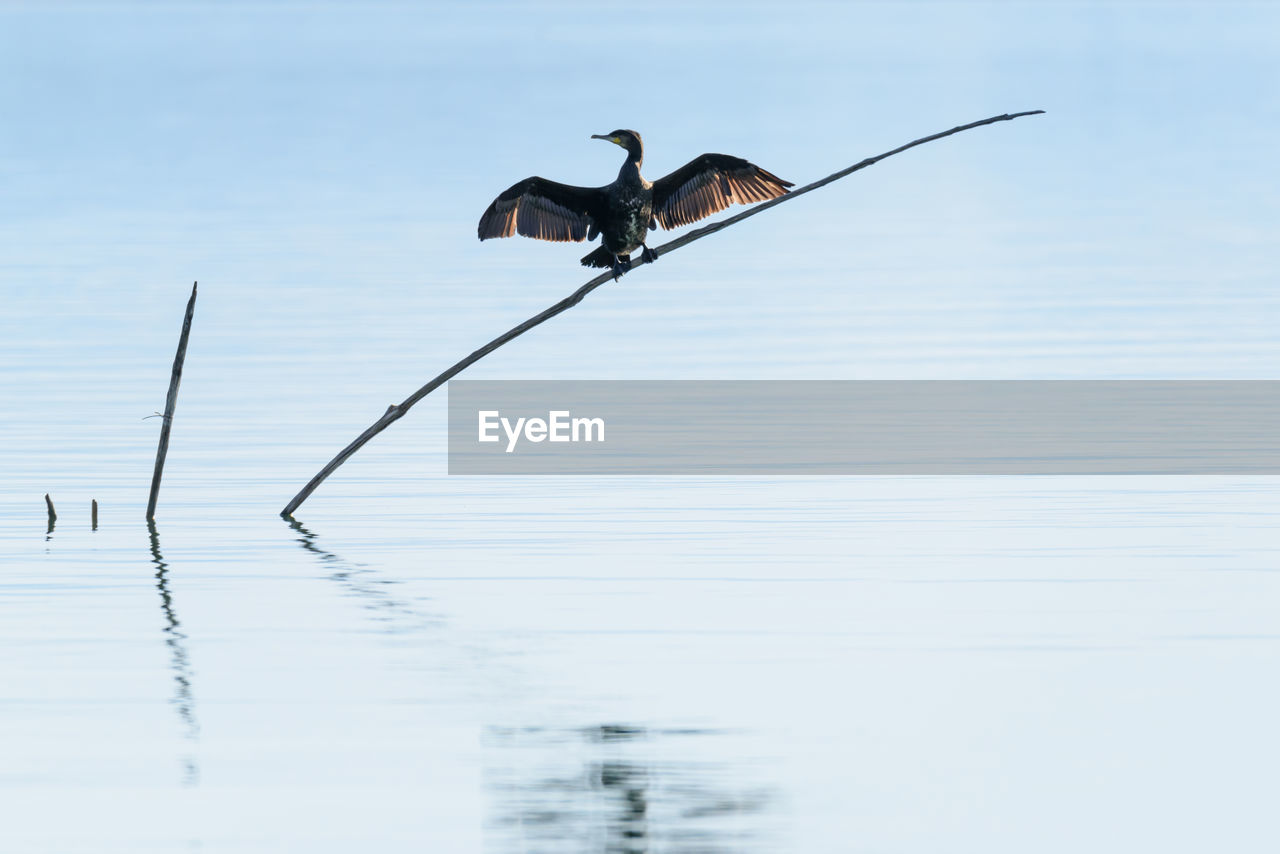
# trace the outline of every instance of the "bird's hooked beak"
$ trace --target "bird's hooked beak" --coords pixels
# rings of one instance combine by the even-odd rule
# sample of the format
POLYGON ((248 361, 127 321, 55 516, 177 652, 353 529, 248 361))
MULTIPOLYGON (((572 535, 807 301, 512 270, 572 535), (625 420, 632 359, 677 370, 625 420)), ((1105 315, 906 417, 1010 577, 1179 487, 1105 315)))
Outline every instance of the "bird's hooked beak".
POLYGON ((590 138, 609 141, 617 145, 622 146, 624 145, 619 136, 613 135, 599 135, 593 134, 590 138))

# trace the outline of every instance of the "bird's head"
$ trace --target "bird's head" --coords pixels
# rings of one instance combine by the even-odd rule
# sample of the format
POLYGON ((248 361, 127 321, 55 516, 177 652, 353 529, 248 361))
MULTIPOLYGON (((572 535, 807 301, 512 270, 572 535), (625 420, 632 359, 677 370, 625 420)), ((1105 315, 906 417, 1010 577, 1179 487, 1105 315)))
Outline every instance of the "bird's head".
POLYGON ((640 135, 636 132, 631 130, 619 129, 603 135, 592 135, 591 138, 609 141, 626 149, 635 159, 640 160, 643 156, 643 149, 640 135))

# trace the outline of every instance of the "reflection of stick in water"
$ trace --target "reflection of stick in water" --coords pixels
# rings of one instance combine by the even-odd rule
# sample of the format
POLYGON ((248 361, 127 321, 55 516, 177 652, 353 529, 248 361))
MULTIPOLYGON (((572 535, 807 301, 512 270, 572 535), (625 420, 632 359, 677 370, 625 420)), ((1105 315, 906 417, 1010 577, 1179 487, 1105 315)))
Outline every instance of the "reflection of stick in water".
POLYGON ((489 789, 497 796, 496 813, 490 825, 497 836, 495 850, 516 850, 529 854, 576 851, 598 854, 642 854, 654 851, 745 852, 765 849, 771 834, 768 826, 774 798, 768 785, 748 784, 751 763, 688 760, 686 738, 706 744, 726 734, 711 730, 652 728, 613 723, 574 729, 527 727, 489 729, 487 741, 503 757, 487 775, 489 789))
MULTIPOLYGON (((174 607, 173 598, 168 585, 168 567, 161 554, 157 529, 153 520, 148 520, 152 561, 156 568, 155 578, 165 622, 163 629, 165 643, 170 652, 170 666, 173 673, 175 686, 171 702, 177 710, 185 738, 193 742, 198 741, 199 729, 192 688, 192 670, 186 646, 187 635, 183 632, 174 607)), ((183 758, 184 770, 184 785, 195 785, 199 779, 199 768, 194 754, 183 758)))
POLYGON ((365 607, 374 614, 373 619, 380 623, 384 631, 391 634, 402 634, 440 626, 440 617, 422 613, 409 602, 393 597, 388 590, 396 582, 380 577, 376 571, 350 562, 316 545, 318 536, 293 518, 286 520, 290 528, 300 535, 297 541, 307 551, 317 556, 332 572, 331 578, 341 584, 346 591, 362 600, 365 607))

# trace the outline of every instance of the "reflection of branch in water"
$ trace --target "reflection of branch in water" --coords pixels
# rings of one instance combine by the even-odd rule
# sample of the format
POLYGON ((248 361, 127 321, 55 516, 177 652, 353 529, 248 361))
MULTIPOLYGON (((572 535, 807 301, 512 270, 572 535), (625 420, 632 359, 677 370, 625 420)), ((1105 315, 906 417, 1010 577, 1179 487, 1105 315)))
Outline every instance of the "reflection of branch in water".
MULTIPOLYGON (((163 629, 165 643, 170 652, 170 666, 174 676, 175 688, 171 702, 177 710, 179 718, 183 725, 184 737, 193 742, 198 741, 199 729, 192 688, 192 670, 186 646, 187 635, 183 632, 174 607, 173 598, 168 585, 168 566, 161 556, 158 532, 154 520, 148 520, 152 561, 156 568, 155 578, 165 622, 163 629)), ((183 758, 185 785, 195 785, 199 778, 199 767, 194 754, 183 758)))
POLYGON ((743 788, 742 769, 725 763, 696 763, 683 758, 667 761, 653 758, 654 750, 670 750, 674 737, 711 737, 717 733, 697 730, 660 730, 609 724, 574 730, 548 730, 540 728, 492 729, 489 742, 504 748, 503 769, 491 775, 490 787, 500 799, 493 825, 503 838, 499 850, 516 850, 530 854, 639 854, 661 851, 715 854, 760 850, 763 824, 771 799, 764 787, 743 788))
POLYGON ((349 594, 358 597, 373 614, 373 619, 382 624, 383 630, 390 634, 404 634, 438 626, 441 620, 435 616, 423 614, 410 603, 392 596, 388 589, 397 582, 383 578, 375 570, 352 563, 316 545, 318 537, 294 518, 286 519, 288 526, 300 535, 298 541, 304 549, 318 557, 331 571, 330 578, 342 585, 349 594))

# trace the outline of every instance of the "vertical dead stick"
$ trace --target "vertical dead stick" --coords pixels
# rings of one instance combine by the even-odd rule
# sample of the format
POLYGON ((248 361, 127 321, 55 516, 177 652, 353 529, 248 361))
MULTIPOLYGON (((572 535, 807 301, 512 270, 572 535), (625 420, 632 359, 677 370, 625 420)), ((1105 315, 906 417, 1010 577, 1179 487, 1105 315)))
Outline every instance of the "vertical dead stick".
MULTIPOLYGON (((421 399, 469 366, 515 338, 578 304, 592 291, 613 279, 613 272, 606 272, 599 275, 559 302, 499 336, 462 359, 420 388, 400 404, 392 404, 380 418, 340 452, 292 498, 281 512, 281 516, 289 518, 323 481, 366 443, 401 417, 421 399)), ((655 256, 663 256, 697 240, 808 193, 895 155, 921 145, 978 127, 1044 113, 1042 109, 990 117, 919 138, 894 149, 863 160, 846 168, 778 197, 755 205, 742 212, 697 229, 655 248, 655 256)), ((630 264, 633 268, 649 262, 637 259, 630 264)))
POLYGON ((48 526, 47 533, 52 533, 57 518, 53 503, 49 494, 47 492, 44 496, 47 508, 48 526))
POLYGON ((168 448, 170 433, 185 357, 197 294, 197 283, 193 283, 192 291, 186 310, 172 372, 161 429, 146 516, 147 520, 154 519, 161 479, 168 448))
POLYGON ((98 502, 94 498, 91 503, 91 522, 92 530, 96 531, 98 526, 98 502))

